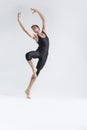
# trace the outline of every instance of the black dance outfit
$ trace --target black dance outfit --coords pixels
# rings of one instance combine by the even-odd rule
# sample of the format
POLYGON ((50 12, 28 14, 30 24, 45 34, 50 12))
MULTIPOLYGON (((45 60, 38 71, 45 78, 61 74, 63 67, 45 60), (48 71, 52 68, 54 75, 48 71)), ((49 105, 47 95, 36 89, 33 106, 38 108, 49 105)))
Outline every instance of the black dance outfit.
POLYGON ((27 52, 25 55, 27 61, 31 60, 33 58, 38 58, 39 59, 37 65, 36 64, 37 72, 36 71, 37 77, 39 73, 41 69, 42 69, 46 62, 48 56, 49 46, 49 39, 45 32, 43 31, 42 31, 45 35, 45 37, 43 38, 40 36, 38 36, 38 42, 37 42, 39 46, 37 49, 38 50, 27 52))

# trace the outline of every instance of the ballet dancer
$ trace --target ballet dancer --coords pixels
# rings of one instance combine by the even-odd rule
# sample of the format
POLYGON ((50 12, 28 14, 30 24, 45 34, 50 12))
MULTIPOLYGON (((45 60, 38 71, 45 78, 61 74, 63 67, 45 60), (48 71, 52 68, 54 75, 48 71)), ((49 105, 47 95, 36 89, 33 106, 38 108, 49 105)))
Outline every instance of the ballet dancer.
POLYGON ((48 56, 49 50, 49 39, 47 35, 46 24, 45 18, 42 13, 38 10, 36 9, 32 9, 31 7, 31 10, 32 14, 37 13, 40 17, 42 21, 42 28, 40 31, 40 27, 37 25, 36 24, 31 26, 31 28, 34 33, 30 33, 32 32, 26 30, 22 23, 20 19, 21 17, 21 12, 18 12, 17 17, 18 22, 21 27, 26 34, 34 40, 36 40, 34 41, 38 44, 38 48, 34 51, 35 50, 26 53, 25 56, 25 57, 33 72, 32 77, 31 75, 31 79, 27 88, 25 91, 26 94, 29 99, 31 98, 30 93, 32 87, 42 68, 43 68, 46 62, 48 56), (36 67, 35 66, 33 62, 32 58, 38 58, 38 61, 36 67))

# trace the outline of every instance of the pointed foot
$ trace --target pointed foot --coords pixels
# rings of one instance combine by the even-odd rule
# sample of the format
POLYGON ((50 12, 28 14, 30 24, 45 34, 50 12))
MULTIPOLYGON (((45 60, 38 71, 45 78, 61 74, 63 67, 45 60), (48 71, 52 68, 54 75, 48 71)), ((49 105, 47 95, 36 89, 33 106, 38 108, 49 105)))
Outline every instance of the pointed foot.
POLYGON ((27 96, 28 99, 31 99, 30 94, 31 93, 27 90, 25 90, 25 92, 27 96))

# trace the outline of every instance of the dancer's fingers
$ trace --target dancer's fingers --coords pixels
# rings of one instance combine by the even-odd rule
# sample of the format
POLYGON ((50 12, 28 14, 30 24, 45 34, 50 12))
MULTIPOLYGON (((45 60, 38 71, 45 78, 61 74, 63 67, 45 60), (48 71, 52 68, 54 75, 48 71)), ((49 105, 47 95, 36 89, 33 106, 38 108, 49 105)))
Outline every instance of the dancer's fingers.
POLYGON ((38 10, 31 8, 31 9, 32 13, 38 12, 36 11, 38 10))
POLYGON ((17 17, 18 15, 18 19, 21 15, 21 12, 18 12, 17 17))

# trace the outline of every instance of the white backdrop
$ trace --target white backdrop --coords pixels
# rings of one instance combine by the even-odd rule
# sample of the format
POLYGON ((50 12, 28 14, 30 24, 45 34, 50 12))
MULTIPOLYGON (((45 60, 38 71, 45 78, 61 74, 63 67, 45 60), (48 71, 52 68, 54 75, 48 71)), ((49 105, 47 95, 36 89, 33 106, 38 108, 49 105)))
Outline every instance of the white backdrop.
MULTIPOLYGON (((19 96, 24 96, 24 92, 29 82, 32 73, 31 69, 26 60, 25 57, 26 52, 30 51, 37 48, 37 44, 24 33, 20 27, 17 21, 17 12, 20 11, 23 13, 21 19, 25 27, 31 31, 32 31, 30 27, 33 24, 37 24, 41 26, 41 20, 37 14, 31 14, 30 7, 39 9, 46 17, 47 25, 48 35, 50 39, 50 47, 49 56, 46 64, 39 76, 32 89, 32 96, 36 98, 37 97, 50 98, 50 97, 54 98, 67 97, 87 98, 87 80, 86 82, 87 74, 87 32, 87 0, 75 0, 71 1, 67 0, 58 0, 60 1, 54 0, 49 1, 43 0, 45 1, 35 0, 27 0, 23 1, 21 0, 17 1, 13 0, 1 0, 0 3, 0 80, 0 94, 5 94, 19 96)), ((36 59, 35 62, 36 64, 36 59)))

